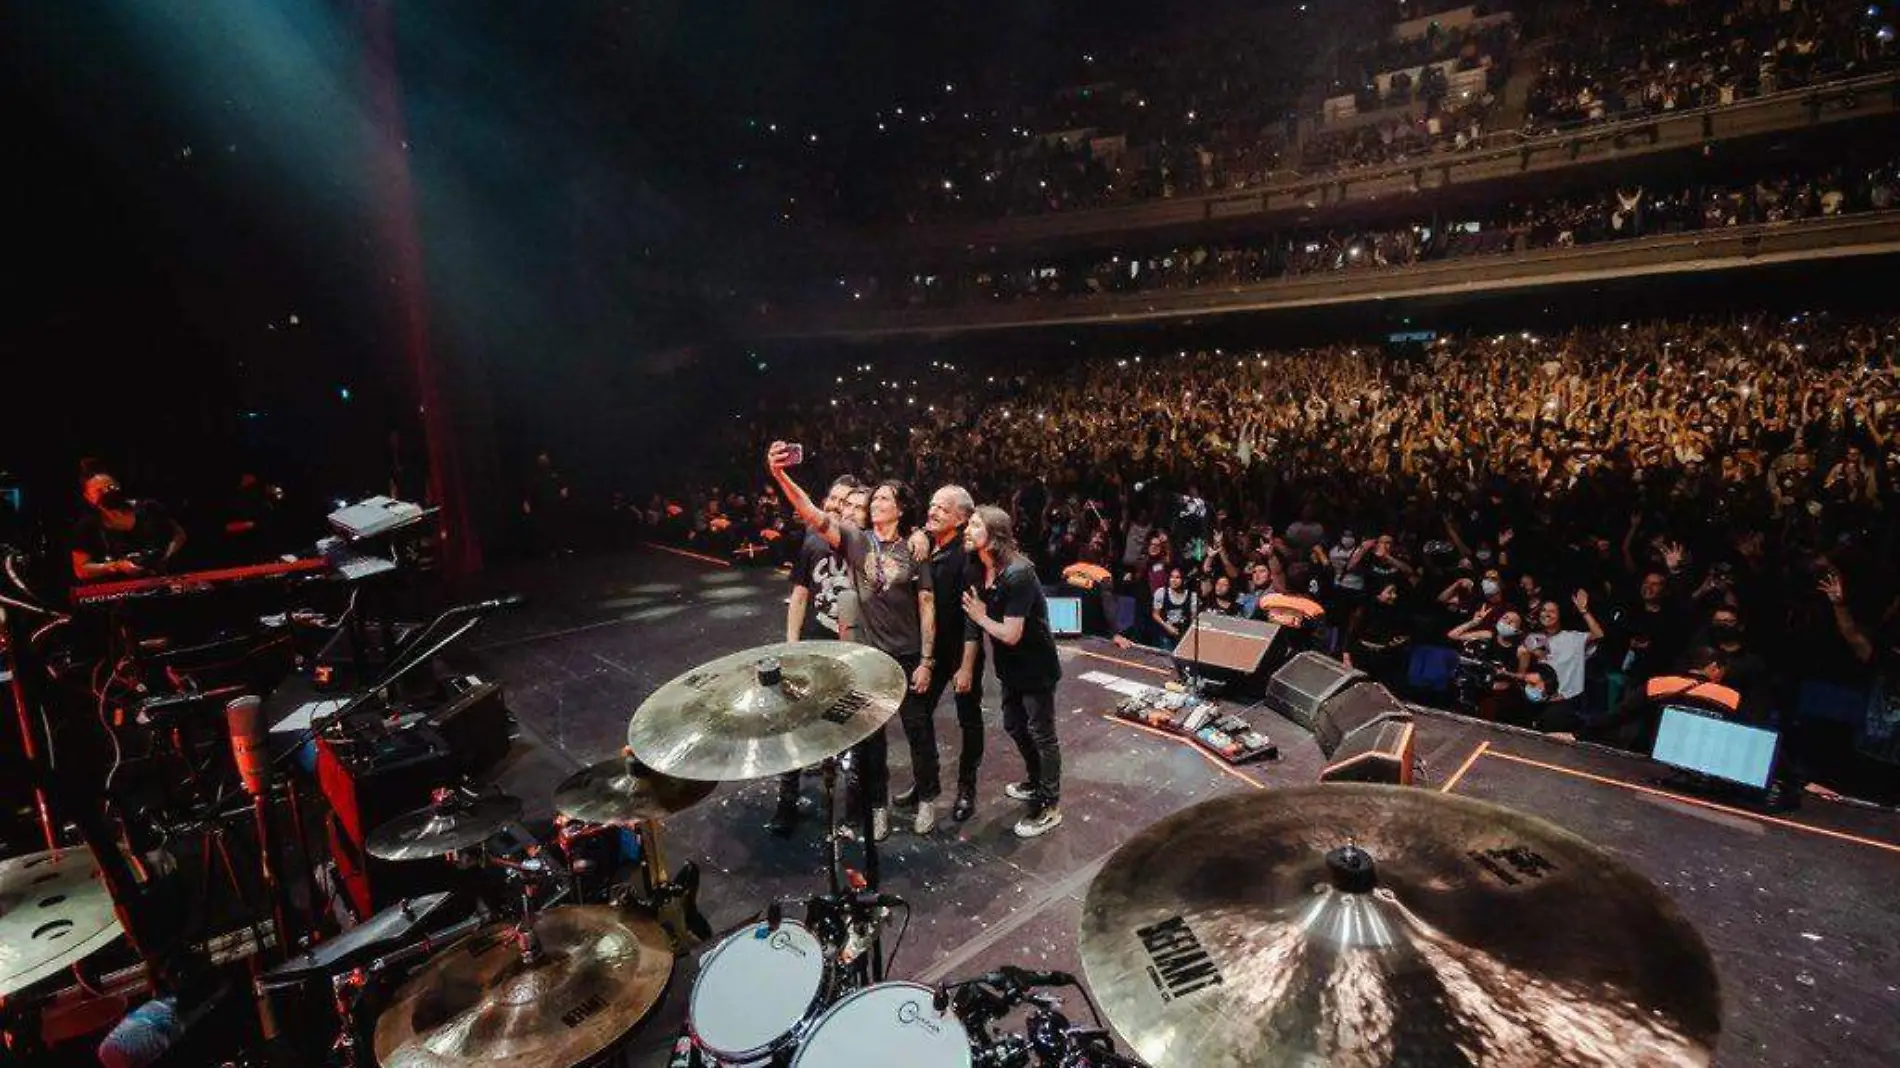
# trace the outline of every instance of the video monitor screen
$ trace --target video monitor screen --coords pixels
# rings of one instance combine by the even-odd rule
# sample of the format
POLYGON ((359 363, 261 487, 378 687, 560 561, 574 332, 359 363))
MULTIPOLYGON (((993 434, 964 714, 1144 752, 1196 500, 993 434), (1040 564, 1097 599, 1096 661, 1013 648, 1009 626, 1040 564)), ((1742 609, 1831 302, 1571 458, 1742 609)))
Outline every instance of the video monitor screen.
POLYGON ((1667 705, 1663 710, 1652 756, 1657 761, 1675 767, 1756 788, 1766 788, 1772 772, 1779 737, 1775 731, 1724 720, 1683 706, 1667 705))
POLYGON ((1082 631, 1081 602, 1080 598, 1062 597, 1047 598, 1050 626, 1053 635, 1060 637, 1081 635, 1082 631))

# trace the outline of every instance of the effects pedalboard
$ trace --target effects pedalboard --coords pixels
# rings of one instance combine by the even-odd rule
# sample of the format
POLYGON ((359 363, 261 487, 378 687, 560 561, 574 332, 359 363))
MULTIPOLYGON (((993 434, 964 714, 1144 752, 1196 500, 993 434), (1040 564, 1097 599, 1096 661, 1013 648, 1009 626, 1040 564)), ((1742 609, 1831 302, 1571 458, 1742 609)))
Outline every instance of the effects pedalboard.
POLYGON ((1138 724, 1187 738, 1232 766, 1279 758, 1277 745, 1238 715, 1224 711, 1218 701, 1155 687, 1127 696, 1115 709, 1116 716, 1138 724))

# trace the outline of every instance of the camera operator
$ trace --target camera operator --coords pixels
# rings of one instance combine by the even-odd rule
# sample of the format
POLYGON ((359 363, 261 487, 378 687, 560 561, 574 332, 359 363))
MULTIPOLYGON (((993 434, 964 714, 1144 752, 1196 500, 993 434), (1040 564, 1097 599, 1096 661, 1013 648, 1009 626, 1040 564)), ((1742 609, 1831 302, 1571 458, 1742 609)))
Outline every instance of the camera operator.
POLYGON ((1489 608, 1481 607, 1472 619, 1452 629, 1446 637, 1461 645, 1456 681, 1456 697, 1461 711, 1489 720, 1510 719, 1522 699, 1515 674, 1523 633, 1523 618, 1516 610, 1505 608, 1488 631, 1484 622, 1490 616, 1489 608))

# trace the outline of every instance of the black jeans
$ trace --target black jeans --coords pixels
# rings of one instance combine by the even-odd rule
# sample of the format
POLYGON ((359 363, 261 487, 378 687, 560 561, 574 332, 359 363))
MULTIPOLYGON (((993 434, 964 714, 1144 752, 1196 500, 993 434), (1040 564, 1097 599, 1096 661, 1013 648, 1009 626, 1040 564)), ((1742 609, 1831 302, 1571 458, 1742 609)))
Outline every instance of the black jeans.
MULTIPOLYGON (((900 708, 900 716, 910 749, 913 773, 918 799, 933 802, 941 793, 940 760, 937 748, 934 715, 944 691, 952 686, 962 655, 958 648, 955 661, 946 661, 941 652, 933 667, 931 684, 922 696, 909 694, 900 708)), ((958 790, 974 791, 984 750, 984 726, 982 714, 982 678, 986 659, 980 649, 975 664, 975 680, 970 693, 954 695, 961 740, 958 773, 958 790)))
POLYGON ((1025 764, 1028 782, 1041 805, 1054 806, 1060 799, 1061 758, 1054 720, 1053 691, 1016 691, 1004 685, 1001 700, 1003 728, 1016 744, 1025 764))

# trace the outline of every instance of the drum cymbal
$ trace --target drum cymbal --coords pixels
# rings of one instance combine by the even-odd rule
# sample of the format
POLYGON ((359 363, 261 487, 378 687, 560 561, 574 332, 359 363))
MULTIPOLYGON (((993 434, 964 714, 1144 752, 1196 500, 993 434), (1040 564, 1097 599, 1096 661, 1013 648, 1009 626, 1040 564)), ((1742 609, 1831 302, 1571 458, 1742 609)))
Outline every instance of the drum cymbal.
POLYGON ((1088 981, 1109 1019, 1153 1068, 1229 1068, 1308 1065, 1521 1066, 1708 1065, 1720 1027, 1720 994, 1711 958, 1699 935, 1661 891, 1608 853, 1547 822, 1498 806, 1421 789, 1339 784, 1225 796, 1193 806, 1141 831, 1113 854, 1090 885, 1079 942, 1088 981))
POLYGON ((621 824, 663 817, 698 804, 714 791, 716 783, 676 778, 652 771, 626 756, 609 758, 583 768, 559 784, 554 795, 555 810, 571 818, 597 824, 621 824))
POLYGON ((539 914, 534 923, 542 954, 534 963, 524 962, 509 924, 494 925, 423 965, 406 981, 377 1022, 373 1045, 382 1068, 442 1068, 502 1064, 523 1068, 566 1068, 586 1062, 614 1044, 646 1016, 665 991, 675 959, 665 933, 654 920, 608 906, 566 905, 539 914))
POLYGON ((365 848, 370 855, 390 861, 416 860, 442 856, 478 845, 520 817, 523 803, 517 798, 506 795, 491 795, 472 799, 456 796, 395 818, 375 828, 368 837, 365 848))
POLYGON ((667 682, 642 703, 629 723, 628 743, 639 760, 665 774, 688 779, 722 781, 755 779, 800 769, 837 755, 879 730, 895 713, 907 687, 903 672, 894 658, 867 646, 831 640, 762 646, 722 657, 667 682))
POLYGON ((82 846, 59 851, 30 854, 0 861, 0 999, 68 967, 121 936, 124 932, 90 850, 82 846))

